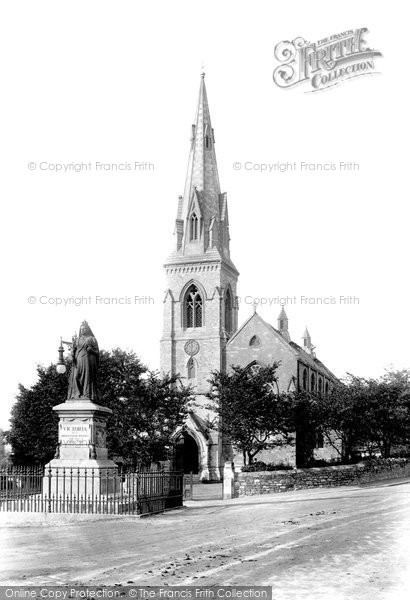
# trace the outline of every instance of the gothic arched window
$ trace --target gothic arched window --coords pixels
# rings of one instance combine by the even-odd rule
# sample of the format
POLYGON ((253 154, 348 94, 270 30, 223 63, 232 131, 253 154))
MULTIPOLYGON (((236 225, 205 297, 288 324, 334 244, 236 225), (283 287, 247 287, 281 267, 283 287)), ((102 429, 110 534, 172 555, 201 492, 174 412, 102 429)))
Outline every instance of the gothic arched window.
POLYGON ((325 387, 325 394, 328 395, 329 393, 329 384, 330 383, 326 382, 325 387))
POLYGON ((252 346, 257 347, 261 345, 261 343, 260 338, 256 335, 255 335, 250 339, 249 346, 252 346))
POLYGON ((225 299, 225 329, 227 333, 231 333, 233 329, 232 314, 232 298, 231 293, 229 287, 226 292, 225 299))
POLYGON ((323 390, 323 382, 322 378, 319 378, 318 382, 319 392, 321 394, 323 390))
POLYGON ((196 286, 192 284, 188 289, 185 296, 184 307, 184 313, 185 327, 191 328, 194 327, 198 328, 203 326, 203 301, 201 296, 196 286))
POLYGON ((307 391, 307 371, 305 368, 303 371, 302 384, 303 390, 307 391))
POLYGON ((191 241, 196 240, 198 239, 199 227, 199 222, 196 213, 192 213, 191 217, 190 218, 190 239, 191 241))
POLYGON ((315 377, 315 376, 312 372, 311 379, 311 391, 314 391, 315 389, 315 384, 316 382, 315 377))
POLYGON ((188 379, 194 379, 196 375, 195 362, 193 358, 191 357, 188 362, 187 367, 187 373, 188 379))

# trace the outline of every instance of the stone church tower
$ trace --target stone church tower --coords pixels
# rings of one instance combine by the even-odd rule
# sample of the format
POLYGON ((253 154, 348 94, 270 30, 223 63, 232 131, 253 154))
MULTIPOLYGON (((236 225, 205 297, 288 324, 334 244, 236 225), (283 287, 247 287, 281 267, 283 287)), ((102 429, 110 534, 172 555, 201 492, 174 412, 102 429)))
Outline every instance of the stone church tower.
POLYGON ((198 406, 189 416, 184 431, 179 434, 178 442, 186 473, 191 470, 204 480, 214 481, 221 479, 221 471, 225 458, 221 435, 208 426, 215 416, 206 408, 207 400, 205 395, 209 389, 208 380, 212 371, 226 369, 226 344, 231 334, 237 330, 238 325, 237 286, 238 272, 230 258, 228 209, 226 193, 221 193, 216 160, 214 131, 212 127, 204 78, 202 73, 195 124, 192 127, 191 143, 184 194, 179 197, 175 228, 176 246, 164 265, 167 279, 167 289, 164 301, 164 314, 163 335, 161 341, 161 370, 173 374, 179 373, 184 383, 193 385, 198 406))

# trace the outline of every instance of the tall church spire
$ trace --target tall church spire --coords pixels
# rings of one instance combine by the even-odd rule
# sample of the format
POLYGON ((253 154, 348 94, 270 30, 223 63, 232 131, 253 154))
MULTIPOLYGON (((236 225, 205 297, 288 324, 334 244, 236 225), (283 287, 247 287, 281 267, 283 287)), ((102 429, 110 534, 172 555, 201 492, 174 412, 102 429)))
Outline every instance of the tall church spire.
POLYGON ((186 434, 191 441, 192 465, 191 470, 199 473, 202 479, 220 480, 225 453, 225 442, 220 432, 207 426, 215 417, 208 411, 209 374, 217 370, 226 372, 227 339, 237 330, 238 309, 237 292, 238 272, 230 259, 227 204, 226 194, 221 194, 215 152, 215 144, 204 78, 202 73, 195 122, 192 128, 192 135, 184 193, 179 197, 176 224, 177 246, 165 262, 167 285, 164 301, 164 324, 161 342, 161 370, 166 373, 178 374, 194 387, 195 399, 195 408, 186 421, 186 434))
POLYGON ((177 243, 177 252, 185 256, 216 254, 229 262, 229 228, 227 204, 227 197, 226 193, 221 193, 215 151, 215 138, 212 126, 205 82, 205 74, 202 72, 195 122, 192 126, 192 135, 184 193, 179 199, 176 223, 177 243))
POLYGON ((217 208, 218 195, 220 194, 220 188, 215 151, 214 145, 215 143, 214 132, 212 127, 205 83, 205 73, 201 73, 201 78, 198 103, 195 122, 192 126, 191 146, 184 195, 184 205, 183 210, 187 210, 191 198, 194 190, 196 189, 207 194, 208 206, 211 210, 217 208))

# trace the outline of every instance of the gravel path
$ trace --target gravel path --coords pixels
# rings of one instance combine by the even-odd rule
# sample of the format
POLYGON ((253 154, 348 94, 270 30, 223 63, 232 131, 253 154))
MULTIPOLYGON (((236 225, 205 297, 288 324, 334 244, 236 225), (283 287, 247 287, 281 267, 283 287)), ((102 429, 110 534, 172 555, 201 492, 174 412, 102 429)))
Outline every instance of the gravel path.
POLYGON ((2 514, 0 518, 2 525, 0 548, 2 583, 23 585, 64 584, 112 585, 118 584, 155 585, 272 585, 274 599, 333 600, 399 600, 410 597, 410 478, 363 486, 299 491, 268 496, 257 496, 228 501, 212 501, 188 502, 184 509, 148 518, 124 517, 105 519, 56 521, 46 524, 25 522, 25 526, 14 524, 2 514))

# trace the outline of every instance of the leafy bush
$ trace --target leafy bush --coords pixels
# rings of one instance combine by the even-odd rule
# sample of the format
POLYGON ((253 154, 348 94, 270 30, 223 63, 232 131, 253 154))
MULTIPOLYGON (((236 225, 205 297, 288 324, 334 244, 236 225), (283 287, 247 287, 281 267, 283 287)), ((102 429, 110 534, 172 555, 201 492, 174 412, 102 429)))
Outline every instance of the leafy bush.
POLYGON ((349 461, 333 460, 331 460, 327 461, 322 459, 313 460, 308 463, 303 467, 305 468, 318 468, 335 466, 339 466, 343 464, 345 465, 348 464, 356 464, 361 459, 357 458, 359 459, 353 459, 349 461))
POLYGON ((293 467, 287 464, 283 464, 265 463, 262 461, 258 461, 250 464, 251 465, 246 465, 242 467, 242 472, 249 472, 268 471, 289 470, 293 470, 293 467))
POLYGON ((410 447, 408 446, 398 446, 393 449, 391 453, 391 458, 410 458, 410 447))
POLYGON ((409 462, 409 458, 388 458, 376 457, 372 457, 364 460, 367 465, 376 466, 380 466, 385 467, 392 468, 397 465, 403 466, 409 462))

